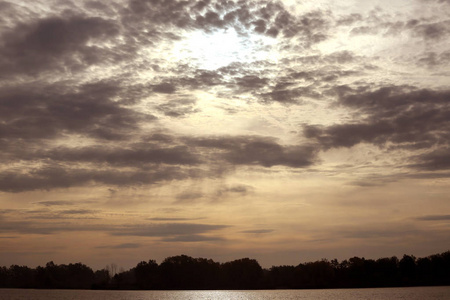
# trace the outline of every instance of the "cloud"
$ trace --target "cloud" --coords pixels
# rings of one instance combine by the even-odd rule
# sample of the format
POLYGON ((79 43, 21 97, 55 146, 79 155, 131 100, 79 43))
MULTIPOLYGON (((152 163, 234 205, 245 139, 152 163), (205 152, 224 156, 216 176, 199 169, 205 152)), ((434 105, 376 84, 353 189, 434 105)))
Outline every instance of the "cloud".
POLYGON ((450 221, 450 215, 425 215, 427 216, 423 216, 416 218, 417 220, 426 221, 450 221))
POLYGON ((171 94, 175 93, 176 89, 174 85, 169 83, 163 83, 153 86, 153 91, 157 93, 171 94))
POLYGON ((339 17, 336 22, 338 24, 336 25, 345 26, 349 26, 354 24, 355 23, 363 20, 363 16, 361 14, 357 13, 352 13, 352 14, 339 17))
POLYGON ((41 222, 19 221, 21 222, 15 221, 5 221, 0 224, 0 233, 11 233, 11 232, 23 234, 41 234, 46 235, 51 234, 62 231, 73 231, 66 228, 63 229, 60 225, 62 224, 42 224, 41 222))
POLYGON ((218 241, 225 241, 226 239, 219 237, 215 237, 200 235, 181 235, 183 236, 179 236, 168 238, 161 239, 165 242, 199 242, 218 241))
POLYGON ((58 211, 58 213, 66 215, 79 215, 90 214, 97 213, 100 211, 98 210, 80 209, 72 209, 70 210, 66 210, 58 211))
POLYGON ((271 167, 277 165, 282 165, 297 168, 306 167, 312 165, 314 162, 316 152, 314 148, 305 146, 282 146, 276 143, 269 141, 250 141, 250 142, 239 145, 239 147, 224 154, 225 160, 233 164, 240 165, 260 165, 266 167, 271 167))
POLYGON ((136 130, 141 122, 148 122, 156 119, 151 115, 147 115, 123 106, 112 98, 120 96, 121 90, 114 82, 101 81, 93 83, 85 84, 77 87, 72 87, 61 84, 39 86, 35 84, 14 86, 1 88, 0 93, 0 116, 4 122, 0 126, 0 137, 8 139, 44 139, 60 137, 65 133, 80 134, 101 139, 119 140, 126 138, 131 130, 136 130))
POLYGON ((147 220, 154 221, 185 221, 196 220, 203 219, 201 218, 189 218, 169 217, 156 217, 152 218, 147 218, 147 220))
POLYGON ((238 166, 260 166, 268 168, 278 165, 295 168, 307 168, 316 162, 318 149, 312 146, 304 145, 280 145, 275 138, 256 136, 240 136, 192 137, 184 136, 178 137, 159 134, 146 137, 147 141, 139 143, 130 143, 126 146, 117 145, 105 146, 90 146, 75 148, 57 147, 53 149, 32 151, 20 148, 15 154, 12 148, 10 156, 14 155, 16 160, 28 161, 37 163, 28 167, 24 167, 20 170, 13 168, 4 170, 0 176, 0 190, 8 192, 21 192, 35 190, 50 190, 56 188, 65 188, 90 185, 130 186, 149 185, 164 181, 223 176, 223 171, 232 170, 238 166), (221 162, 221 167, 217 168, 217 162, 221 162))
POLYGON ((119 236, 139 236, 154 237, 177 236, 188 236, 201 234, 226 228, 230 226, 222 225, 196 224, 197 223, 165 223, 163 224, 142 224, 138 226, 134 225, 125 225, 118 228, 111 232, 112 235, 119 236))
POLYGON ((240 231, 241 233, 252 234, 264 234, 273 232, 275 230, 269 229, 261 229, 259 230, 250 230, 240 231))
POLYGON ((227 162, 233 165, 258 165, 266 167, 271 167, 276 165, 280 165, 297 168, 307 167, 311 165, 315 162, 317 151, 314 147, 306 146, 285 146, 278 144, 274 138, 253 136, 238 136, 234 137, 228 137, 204 138, 190 139, 189 143, 198 147, 209 149, 215 149, 219 151, 218 156, 227 162))
POLYGON ((45 206, 68 206, 75 205, 75 203, 68 201, 60 201, 56 200, 54 201, 42 201, 34 203, 37 204, 45 206))
POLYGON ((304 136, 317 140, 325 149, 340 147, 351 147, 360 143, 369 143, 380 146, 390 143, 398 147, 415 149, 420 148, 426 148, 444 143, 448 138, 448 132, 450 132, 450 109, 449 105, 450 91, 445 90, 437 91, 425 89, 417 90, 410 87, 391 86, 372 91, 354 91, 345 87, 338 88, 339 100, 337 104, 353 109, 360 115, 365 116, 352 122, 328 126, 304 125, 304 136))
POLYGON ((422 37, 426 40, 440 40, 446 38, 450 33, 450 21, 446 20, 448 21, 434 22, 436 23, 420 24, 416 25, 413 29, 415 34, 422 37))
POLYGON ((89 231, 90 232, 105 232, 113 236, 129 236, 150 237, 161 238, 162 240, 179 239, 191 240, 196 238, 196 241, 207 240, 214 240, 202 235, 230 227, 226 225, 219 225, 192 223, 168 223, 146 224, 136 224, 132 225, 124 224, 120 225, 102 224, 79 224, 63 222, 56 222, 52 223, 48 222, 12 221, 3 221, 0 225, 0 233, 42 234, 44 235, 60 233, 89 231))
POLYGON ((99 249, 134 249, 142 247, 142 244, 136 243, 124 243, 120 244, 107 246, 99 246, 95 248, 99 249))
POLYGON ((246 76, 238 78, 236 78, 237 82, 237 85, 241 87, 242 89, 249 90, 261 88, 267 84, 268 80, 267 78, 261 78, 257 76, 253 75, 246 75, 246 76))
POLYGON ((113 54, 101 45, 102 42, 107 41, 119 34, 119 27, 113 22, 96 17, 73 16, 68 18, 56 17, 49 17, 18 25, 14 28, 0 37, 3 43, 0 49, 0 78, 18 74, 24 74, 32 76, 44 71, 62 71, 66 68, 75 70, 87 66, 104 62, 113 54))
POLYGON ((433 68, 446 67, 449 65, 450 61, 450 51, 446 51, 439 53, 432 51, 430 52, 426 52, 419 57, 418 60, 418 64, 422 66, 423 65, 428 66, 426 67, 433 68))
POLYGON ((155 28, 168 30, 172 27, 185 30, 202 30, 209 33, 219 29, 234 28, 240 35, 246 35, 250 32, 274 38, 278 36, 289 39, 298 37, 298 42, 307 47, 324 40, 329 26, 326 16, 321 11, 310 12, 300 16, 293 15, 281 2, 267 1, 204 1, 200 2, 178 1, 173 0, 165 1, 132 0, 122 14, 122 22, 127 32, 142 42, 147 41, 151 43, 149 39, 144 36, 142 32, 153 32, 153 38, 158 39, 163 33, 159 30, 150 30, 155 28))
POLYGON ((447 148, 442 148, 416 156, 414 157, 417 163, 410 165, 413 167, 420 170, 434 171, 443 170, 450 170, 450 147, 445 147, 447 148))
POLYGON ((316 92, 315 92, 313 88, 309 86, 307 87, 301 87, 289 89, 279 88, 277 85, 271 92, 265 93, 260 94, 262 102, 267 103, 275 102, 287 104, 301 104, 301 98, 304 97, 313 98, 317 98, 321 96, 316 92))
POLYGON ((199 192, 188 191, 186 192, 181 193, 177 195, 176 196, 176 200, 181 203, 190 202, 198 199, 203 197, 204 196, 203 193, 199 192))
POLYGON ((178 180, 190 178, 200 177, 202 172, 198 170, 184 170, 178 167, 155 167, 154 169, 145 171, 123 171, 115 169, 96 170, 90 169, 80 169, 57 167, 51 166, 31 170, 27 173, 20 172, 20 173, 10 171, 3 172, 0 176, 0 190, 6 192, 20 192, 36 190, 48 190, 58 188, 66 188, 91 184, 97 184, 123 186, 130 186, 154 184, 158 182, 169 180, 178 180))
POLYGON ((196 113, 200 111, 199 109, 195 108, 196 104, 196 100, 187 98, 185 99, 180 99, 168 101, 168 102, 157 106, 157 110, 161 111, 165 115, 170 117, 179 118, 186 117, 190 115, 191 114, 196 113))
POLYGON ((39 158, 50 159, 54 161, 69 162, 85 162, 102 164, 106 164, 114 166, 143 166, 147 164, 191 165, 196 165, 202 163, 194 150, 182 145, 163 148, 154 143, 143 143, 141 144, 134 144, 127 148, 118 146, 114 147, 97 146, 80 148, 69 148, 59 147, 53 150, 36 153, 34 159, 39 158))
POLYGON ((253 187, 246 185, 234 185, 230 186, 223 186, 216 190, 215 197, 226 197, 230 196, 233 197, 240 196, 244 196, 246 195, 253 190, 253 187))
MULTIPOLYGON (((347 15, 342 15, 336 18, 335 23, 338 26, 343 26, 348 27, 350 37, 361 35, 377 35, 380 37, 387 37, 392 36, 407 35, 412 38, 419 38, 425 43, 434 43, 444 41, 446 37, 450 34, 450 22, 446 16, 438 13, 442 8, 438 6, 434 6, 435 12, 433 17, 419 17, 420 14, 406 15, 406 19, 403 19, 397 15, 391 13, 385 9, 373 9, 364 14, 354 13, 347 15)), ((430 6, 432 1, 428 1, 428 5, 430 6)))

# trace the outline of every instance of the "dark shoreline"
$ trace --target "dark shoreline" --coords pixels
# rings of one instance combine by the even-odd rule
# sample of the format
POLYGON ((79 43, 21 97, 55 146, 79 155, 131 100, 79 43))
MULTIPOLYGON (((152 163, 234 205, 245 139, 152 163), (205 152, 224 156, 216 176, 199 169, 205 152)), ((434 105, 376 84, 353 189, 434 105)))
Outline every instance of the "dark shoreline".
POLYGON ((400 259, 394 256, 375 260, 355 257, 340 262, 335 259, 303 263, 296 266, 275 266, 264 270, 255 259, 245 258, 223 263, 203 258, 194 258, 184 255, 168 257, 159 265, 153 260, 139 262, 137 266, 127 271, 117 272, 117 266, 112 264, 101 270, 94 271, 89 267, 81 263, 57 265, 50 261, 45 267, 39 266, 33 269, 25 266, 13 265, 9 267, 0 267, 0 288, 38 289, 99 290, 244 290, 280 290, 377 288, 450 286, 450 251, 421 258, 416 258, 410 255, 405 255, 400 259))

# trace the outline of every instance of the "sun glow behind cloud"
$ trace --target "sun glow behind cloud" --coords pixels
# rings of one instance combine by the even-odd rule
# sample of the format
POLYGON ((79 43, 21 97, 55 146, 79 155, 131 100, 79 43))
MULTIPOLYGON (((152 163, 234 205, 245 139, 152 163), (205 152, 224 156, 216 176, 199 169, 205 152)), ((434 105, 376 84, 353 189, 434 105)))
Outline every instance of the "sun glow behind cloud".
POLYGON ((257 61, 269 61, 276 62, 278 58, 277 43, 276 39, 250 33, 240 34, 233 28, 214 30, 213 32, 206 32, 198 30, 187 33, 181 41, 175 43, 173 50, 174 56, 181 61, 186 61, 197 66, 201 69, 212 70, 227 66, 234 62, 245 63, 249 63, 257 61))

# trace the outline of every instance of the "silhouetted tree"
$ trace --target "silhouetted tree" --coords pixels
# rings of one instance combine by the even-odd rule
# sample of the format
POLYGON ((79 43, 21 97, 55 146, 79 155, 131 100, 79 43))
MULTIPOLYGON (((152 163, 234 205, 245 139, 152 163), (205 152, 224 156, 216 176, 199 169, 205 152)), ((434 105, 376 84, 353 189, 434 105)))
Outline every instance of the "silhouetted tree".
POLYGON ((23 266, 13 265, 8 269, 7 274, 9 278, 8 282, 11 288, 31 288, 35 286, 35 270, 28 268, 30 267, 23 266))
POLYGON ((410 256, 405 254, 399 263, 399 272, 400 270, 401 281, 402 285, 407 286, 411 286, 415 284, 416 282, 416 259, 414 256, 410 256))
POLYGON ((135 274, 137 288, 142 289, 153 289, 157 288, 159 284, 158 279, 158 265, 155 260, 150 260, 147 262, 143 261, 137 264, 137 265, 133 270, 135 274))
POLYGON ((224 281, 225 288, 236 289, 257 289, 261 287, 262 277, 263 274, 262 269, 258 262, 255 259, 244 258, 225 263, 222 265, 222 269, 224 281))
POLYGON ((398 266, 399 262, 397 257, 394 256, 390 258, 381 258, 376 260, 375 268, 373 271, 373 278, 374 286, 380 286, 385 287, 398 285, 398 266))
POLYGON ((450 250, 443 253, 417 259, 413 256, 404 255, 400 261, 395 256, 390 258, 382 258, 375 260, 356 257, 340 262, 335 259, 303 263, 296 266, 274 266, 268 270, 263 270, 256 260, 247 258, 240 259, 221 264, 205 258, 194 258, 184 255, 169 257, 164 260, 159 266, 154 260, 142 261, 129 271, 121 270, 117 272, 117 266, 113 264, 104 269, 93 272, 92 269, 80 263, 65 265, 57 265, 51 261, 44 266, 33 269, 23 266, 13 265, 8 268, 0 266, 0 288, 34 288, 85 289, 89 288, 98 289, 239 289, 282 288, 305 288, 370 287, 424 285, 450 285, 450 250))
POLYGON ((295 288, 297 285, 295 281, 295 266, 273 266, 269 271, 269 275, 268 286, 269 288, 282 289, 288 289, 295 288))
POLYGON ((111 278, 109 274, 108 270, 104 269, 100 270, 95 271, 94 275, 94 279, 92 284, 92 288, 95 289, 105 289, 109 288, 109 286, 111 278))
POLYGON ((161 282, 161 287, 165 289, 197 289, 218 288, 218 280, 219 264, 211 260, 200 258, 196 259, 185 255, 180 255, 167 258, 160 264, 159 271, 161 282))
POLYGON ((300 264, 296 267, 295 272, 296 286, 303 288, 327 288, 333 286, 335 274, 335 270, 327 260, 321 260, 323 261, 309 262, 311 263, 300 264))
POLYGON ((110 287, 113 289, 122 289, 127 290, 132 289, 136 289, 136 280, 134 272, 133 273, 130 269, 129 271, 124 271, 116 274, 111 280, 110 287))
POLYGON ((6 267, 0 267, 0 288, 5 288, 9 286, 10 285, 9 281, 9 277, 8 270, 6 267))

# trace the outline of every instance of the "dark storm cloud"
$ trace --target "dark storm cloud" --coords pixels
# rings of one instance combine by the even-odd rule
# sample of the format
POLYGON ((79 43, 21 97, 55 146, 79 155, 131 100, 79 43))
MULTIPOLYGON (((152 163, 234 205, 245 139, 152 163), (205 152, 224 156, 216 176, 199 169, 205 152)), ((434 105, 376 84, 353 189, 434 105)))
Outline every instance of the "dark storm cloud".
POLYGON ((64 222, 56 222, 52 223, 23 221, 19 222, 6 220, 0 224, 0 233, 6 233, 39 234, 46 235, 50 234, 87 231, 92 232, 105 232, 113 236, 126 236, 155 237, 160 238, 164 241, 166 239, 176 239, 195 240, 194 235, 199 241, 204 238, 204 240, 211 240, 211 238, 202 236, 203 234, 212 232, 230 227, 225 225, 216 225, 192 223, 169 223, 147 224, 125 225, 101 225, 80 224, 64 222))
POLYGON ((34 204, 39 204, 45 206, 68 206, 75 205, 75 203, 68 201, 61 201, 55 200, 57 201, 43 201, 37 202, 34 204))
POLYGON ((276 14, 273 25, 269 27, 277 32, 282 33, 284 37, 291 38, 297 36, 302 37, 301 43, 305 46, 309 46, 313 44, 318 43, 326 39, 326 33, 329 26, 326 16, 323 12, 318 11, 310 12, 298 17, 291 14, 283 8, 276 14))
POLYGON ((199 109, 195 108, 197 100, 193 99, 186 98, 182 99, 171 100, 163 104, 157 106, 156 108, 167 116, 177 118, 187 117, 189 115, 200 111, 199 109))
POLYGON ((8 233, 12 232, 24 234, 41 234, 46 235, 62 231, 72 231, 65 229, 67 230, 61 228, 57 228, 59 224, 52 225, 44 224, 40 222, 20 221, 21 222, 15 221, 5 221, 0 224, 0 233, 8 233))
MULTIPOLYGON (((0 77, 11 81, 0 87, 0 158, 15 162, 27 162, 25 167, 5 169, 0 175, 0 191, 15 192, 93 185, 129 186, 218 175, 213 170, 219 162, 231 169, 238 165, 256 165, 267 167, 279 165, 297 168, 306 167, 314 162, 317 153, 310 146, 280 145, 276 140, 260 137, 217 138, 225 140, 216 145, 206 146, 171 137, 163 132, 150 137, 148 142, 136 143, 130 142, 142 134, 142 125, 155 121, 156 117, 130 107, 150 95, 171 98, 165 103, 158 103, 152 108, 166 116, 181 118, 197 112, 196 100, 180 98, 180 91, 222 85, 246 92, 268 88, 270 80, 251 71, 253 66, 235 65, 216 72, 196 69, 186 65, 179 65, 173 78, 158 78, 153 83, 142 84, 132 83, 126 70, 111 79, 98 80, 96 72, 83 74, 89 66, 117 66, 122 61, 134 66, 137 50, 162 42, 178 40, 179 29, 212 31, 221 28, 235 28, 240 35, 245 36, 249 30, 263 35, 302 39, 301 44, 310 45, 318 41, 328 27, 325 15, 319 11, 295 17, 281 3, 269 1, 207 1, 203 3, 196 1, 131 0, 125 4, 88 1, 84 5, 95 17, 86 15, 72 3, 62 3, 63 13, 44 16, 28 12, 19 18, 8 17, 8 24, 0 34, 0 77), (88 139, 94 146, 54 146, 58 138, 72 138, 88 139), (69 80, 56 81, 59 72, 71 75, 69 80), (83 81, 75 81, 82 73, 83 81), (222 147, 223 143, 229 143, 230 147, 222 147), (227 76, 234 72, 231 79, 227 76)), ((276 88, 264 96, 267 101, 289 102, 298 95, 293 90, 276 88)), ((3 14, 18 10, 19 6, 0 2, 3 14)), ((162 73, 162 62, 151 62, 147 67, 162 73)), ((56 201, 41 201, 41 206, 70 205, 56 201)))
POLYGON ((437 179, 450 178, 450 172, 442 172, 431 171, 427 172, 423 172, 412 174, 405 175, 405 177, 415 179, 437 179))
POLYGON ((422 55, 418 58, 418 64, 420 65, 424 65, 432 69, 442 67, 447 68, 450 63, 450 51, 445 51, 440 53, 432 52, 427 52, 422 55))
POLYGON ((390 176, 368 176, 359 180, 350 182, 349 184, 352 185, 365 188, 368 187, 379 187, 396 181, 402 178, 400 176, 396 177, 390 176))
POLYGON ((311 77, 308 75, 314 75, 318 72, 326 72, 322 69, 324 65, 328 66, 331 64, 336 64, 340 65, 342 64, 346 64, 357 61, 360 57, 354 53, 350 51, 338 51, 330 54, 324 55, 317 55, 319 54, 311 55, 298 55, 291 58, 285 58, 281 60, 281 63, 288 65, 292 63, 312 65, 319 67, 312 70, 304 71, 306 70, 291 72, 291 76, 295 76, 295 74, 298 74, 299 78, 306 78, 311 77))
POLYGON ((110 21, 94 17, 73 16, 68 18, 56 17, 51 17, 17 25, 16 27, 1 36, 0 61, 0 78, 5 78, 15 74, 35 75, 44 71, 64 71, 64 69, 76 70, 85 66, 101 63, 105 61, 106 57, 111 58, 112 53, 105 48, 101 47, 101 42, 106 41, 119 34, 119 29, 117 25, 110 21), (100 45, 94 45, 94 41, 100 45))
POLYGON ((189 66, 177 66, 177 68, 171 71, 180 75, 170 78, 172 81, 181 87, 195 90, 214 86, 218 85, 222 85, 228 83, 224 79, 222 74, 220 74, 220 70, 214 71, 193 68, 189 66))
POLYGON ((71 220, 84 220, 82 221, 91 220, 98 220, 102 218, 98 217, 95 217, 91 214, 96 214, 100 212, 99 210, 73 210, 68 212, 62 211, 26 211, 24 212, 30 215, 26 217, 26 219, 41 220, 48 220, 46 221, 55 220, 62 220, 66 221, 71 220))
POLYGON ((272 91, 267 93, 263 93, 258 95, 261 99, 263 103, 269 103, 276 102, 286 104, 302 104, 304 98, 320 98, 321 94, 315 90, 317 89, 312 85, 303 87, 291 88, 284 88, 284 86, 287 86, 293 83, 279 83, 274 87, 272 91))
MULTIPOLYGON (((35 190, 50 190, 56 188, 64 188, 91 185, 133 186, 140 185, 149 185, 165 181, 222 176, 223 172, 233 169, 238 166, 255 166, 270 167, 279 165, 295 168, 303 168, 311 166, 317 159, 317 149, 311 146, 301 145, 281 145, 274 138, 255 136, 220 137, 204 138, 180 137, 179 138, 163 135, 165 143, 157 143, 151 140, 155 136, 149 136, 149 142, 137 143, 131 143, 126 146, 94 146, 74 148, 58 147, 47 150, 27 150, 15 154, 14 159, 33 162, 42 166, 17 169, 5 169, 0 175, 0 190, 7 192, 21 192, 35 190)), ((223 193, 246 193, 249 189, 236 186, 223 191, 223 193)), ((179 201, 186 201, 186 196, 179 195, 179 201)))
POLYGON ((264 234, 273 232, 275 230, 269 229, 261 229, 259 230, 250 230, 240 231, 240 233, 253 234, 264 234))
POLYGON ((66 215, 78 215, 91 214, 101 212, 98 210, 80 209, 73 209, 69 210, 66 210, 58 211, 58 213, 66 215))
MULTIPOLYGON (((260 34, 274 37, 278 35, 287 38, 298 38, 296 43, 308 47, 325 39, 329 25, 327 15, 318 11, 298 16, 291 14, 280 2, 266 1, 211 1, 199 6, 197 1, 178 1, 132 0, 121 7, 117 2, 107 6, 100 2, 91 1, 84 4, 91 10, 103 13, 103 18, 83 15, 72 6, 59 16, 50 16, 38 19, 29 18, 25 21, 17 22, 0 37, 3 42, 0 51, 0 76, 10 76, 14 74, 25 74, 34 76, 41 73, 70 72, 77 72, 91 65, 113 65, 126 60, 132 61, 139 49, 157 44, 163 41, 180 40, 179 30, 202 30, 210 32, 220 28, 234 28, 244 36, 248 30, 260 34)), ((173 93, 176 87, 168 82, 153 86, 156 93, 173 93)))
POLYGON ((178 236, 188 236, 201 234, 222 229, 229 227, 230 226, 220 225, 197 224, 193 223, 168 223, 164 224, 152 224, 146 225, 142 224, 138 226, 134 225, 127 226, 123 226, 111 232, 112 235, 121 236, 138 236, 155 237, 178 236))
POLYGON ((194 22, 189 13, 189 8, 195 1, 157 0, 130 0, 122 12, 122 23, 127 27, 137 29, 141 26, 143 27, 150 24, 153 25, 173 25, 182 28, 188 28, 192 27, 194 22))
POLYGON ((450 147, 442 148, 420 155, 416 156, 415 159, 417 163, 411 166, 417 169, 429 171, 450 170, 450 147))
POLYGON ((312 147, 306 146, 284 146, 277 143, 275 139, 266 137, 250 136, 238 136, 236 137, 206 138, 191 139, 187 143, 208 149, 215 149, 216 155, 220 158, 233 165, 258 165, 266 167, 271 167, 277 165, 281 165, 290 167, 299 168, 310 166, 315 162, 317 150, 312 147))
POLYGON ((159 93, 171 94, 175 92, 176 90, 175 86, 173 84, 169 83, 163 83, 153 86, 153 91, 159 93))
MULTIPOLYGON (((209 32, 218 28, 234 28, 243 35, 248 30, 271 36, 281 35, 288 38, 298 37, 301 44, 308 45, 319 42, 324 39, 328 27, 327 16, 318 11, 295 17, 280 3, 270 1, 234 2, 213 1, 205 4, 201 9, 197 1, 162 1, 132 0, 122 7, 116 3, 109 6, 93 1, 85 3, 90 8, 103 13, 104 18, 84 16, 72 6, 59 16, 51 16, 38 19, 29 18, 15 24, 1 36, 3 46, 0 51, 3 58, 0 62, 3 75, 22 74, 35 75, 46 71, 53 72, 76 72, 88 66, 100 64, 110 65, 125 60, 132 60, 135 53, 143 46, 155 45, 163 40, 179 40, 177 29, 195 30, 200 29, 209 32), (108 46, 103 46, 106 41, 108 46)), ((173 93, 174 86, 168 83, 155 86, 155 92, 173 93)))
POLYGON ((153 218, 149 218, 146 220, 155 221, 187 221, 198 220, 202 218, 171 218, 159 217, 155 217, 153 218))
POLYGON ((450 33, 450 22, 448 19, 442 20, 437 16, 430 18, 413 18, 406 20, 399 20, 398 16, 392 15, 381 9, 374 9, 363 15, 357 14, 353 14, 341 16, 335 20, 337 26, 351 26, 350 35, 371 35, 394 36, 409 34, 412 37, 421 38, 425 43, 434 42, 445 41, 445 39, 450 33))
POLYGON ((122 139, 128 136, 130 130, 137 130, 139 122, 155 120, 153 116, 140 113, 121 105, 118 102, 111 100, 115 97, 120 97, 121 89, 112 82, 97 82, 78 86, 68 86, 61 84, 37 86, 37 84, 7 87, 0 89, 0 116, 3 122, 0 126, 0 138, 13 139, 26 139, 55 138, 67 133, 81 134, 102 139, 122 139))
POLYGON ((248 75, 247 76, 236 78, 238 86, 244 89, 257 89, 262 87, 266 85, 268 81, 268 79, 264 78, 259 78, 261 77, 248 75))
POLYGON ((203 197, 204 196, 202 193, 198 192, 186 191, 188 192, 179 193, 181 194, 176 195, 176 198, 177 202, 182 203, 191 202, 203 197))
POLYGON ((304 131, 305 136, 316 140, 326 149, 336 147, 351 147, 362 142, 383 146, 389 143, 397 147, 410 148, 426 148, 436 145, 448 145, 450 128, 450 91, 419 90, 409 87, 391 86, 372 91, 356 91, 347 87, 341 87, 337 90, 339 97, 338 104, 355 110, 355 114, 365 117, 355 119, 353 123, 338 124, 325 127, 306 125, 304 131))
MULTIPOLYGON (((169 78, 170 82, 181 88, 192 89, 202 89, 219 85, 233 90, 233 94, 250 93, 262 102, 268 104, 275 102, 290 104, 302 104, 302 98, 313 98, 317 99, 322 97, 323 87, 339 81, 348 77, 364 75, 367 67, 364 63, 363 58, 348 51, 341 51, 326 55, 298 56, 283 60, 280 64, 291 65, 303 65, 307 64, 315 67, 315 69, 301 70, 286 68, 286 74, 270 80, 267 75, 278 68, 277 65, 266 63, 265 72, 255 71, 254 68, 260 68, 263 62, 253 63, 232 63, 215 71, 207 71, 186 66, 177 68, 172 71, 183 75, 169 78)), ((171 114, 170 105, 184 104, 188 99, 181 101, 175 100, 160 105, 163 111, 168 110, 171 114)), ((175 110, 172 116, 184 115, 184 108, 180 113, 175 110)), ((219 96, 226 97, 230 94, 222 94, 218 92, 219 96)), ((186 108, 187 112, 191 112, 190 108, 186 108)))
POLYGON ((132 33, 133 37, 151 44, 151 38, 158 39, 162 34, 160 29, 164 28, 168 30, 170 26, 180 29, 189 30, 199 29, 208 32, 220 29, 234 28, 239 34, 246 35, 249 30, 255 33, 272 37, 281 36, 287 38, 299 37, 298 42, 306 47, 324 40, 329 26, 326 16, 320 11, 312 12, 299 16, 292 15, 281 2, 269 1, 181 1, 171 0, 167 1, 131 0, 126 8, 122 12, 122 23, 128 32, 132 33), (158 30, 149 31, 149 28, 157 28, 158 30))
POLYGON ((416 218, 417 220, 426 221, 450 221, 450 215, 425 215, 427 216, 423 216, 416 218))
POLYGON ((440 40, 445 38, 449 36, 450 32, 450 21, 443 21, 439 22, 424 24, 420 24, 413 26, 413 32, 417 35, 422 37, 427 40, 440 40))
POLYGON ((133 144, 129 147, 125 148, 118 146, 114 147, 98 146, 78 148, 69 148, 59 147, 52 150, 36 153, 33 158, 33 153, 29 153, 31 159, 50 159, 54 161, 67 162, 83 162, 121 166, 145 167, 146 164, 160 164, 183 165, 196 165, 201 162, 199 157, 194 154, 194 149, 190 149, 185 146, 176 146, 164 148, 152 143, 144 143, 140 144, 133 144))
POLYGON ((205 176, 202 171, 195 169, 190 169, 186 170, 179 167, 171 167, 155 166, 149 170, 134 171, 113 169, 100 170, 96 169, 78 169, 58 166, 56 167, 52 166, 33 169, 27 172, 5 171, 0 174, 0 190, 6 192, 21 192, 35 190, 49 190, 57 188, 66 188, 94 184, 112 185, 121 186, 130 186, 154 184, 162 181, 179 180, 205 176))
POLYGON ((313 148, 300 146, 289 146, 285 147, 270 141, 250 141, 252 142, 240 144, 237 148, 230 151, 224 155, 225 160, 233 164, 254 165, 260 165, 265 167, 269 167, 277 165, 282 165, 292 167, 306 167, 311 165, 314 163, 315 155, 316 154, 313 148))
POLYGON ((214 196, 219 198, 223 197, 227 197, 231 196, 231 197, 239 195, 240 196, 244 196, 253 191, 253 187, 245 185, 235 185, 231 186, 227 186, 221 187, 216 191, 214 196))
POLYGON ((292 90, 281 89, 277 89, 271 92, 262 94, 261 96, 263 100, 263 102, 269 103, 273 101, 283 103, 298 103, 297 99, 301 94, 298 89, 292 90))

